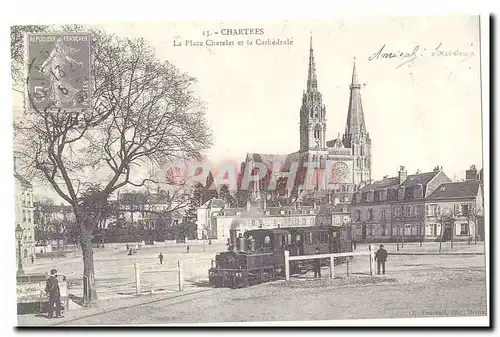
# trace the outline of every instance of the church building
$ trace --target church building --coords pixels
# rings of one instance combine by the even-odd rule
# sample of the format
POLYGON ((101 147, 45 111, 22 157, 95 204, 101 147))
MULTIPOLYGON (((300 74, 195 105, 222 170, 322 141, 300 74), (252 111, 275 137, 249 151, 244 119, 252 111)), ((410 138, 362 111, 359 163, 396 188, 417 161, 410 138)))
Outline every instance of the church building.
MULTIPOLYGON (((252 167, 252 163, 258 162, 265 163, 270 170, 275 162, 281 163, 281 171, 287 171, 293 163, 298 163, 299 168, 294 187, 297 186, 298 201, 307 196, 328 194, 329 201, 334 202, 331 198, 341 202, 349 202, 361 184, 369 182, 372 178, 371 145, 371 140, 365 124, 361 95, 361 86, 359 82, 355 63, 354 61, 350 90, 349 104, 344 134, 333 140, 326 141, 326 132, 328 127, 335 127, 327 124, 327 109, 323 102, 322 95, 319 89, 312 40, 311 36, 307 80, 306 88, 303 93, 300 111, 300 146, 297 152, 286 155, 279 155, 255 153, 248 153, 246 157, 246 165, 252 167), (304 186, 305 170, 304 166, 306 162, 319 163, 312 178, 312 189, 305 191, 304 186), (324 178, 326 169, 331 170, 328 181, 324 178)), ((265 182, 261 182, 255 185, 254 196, 258 198, 260 194, 266 190, 265 182)))

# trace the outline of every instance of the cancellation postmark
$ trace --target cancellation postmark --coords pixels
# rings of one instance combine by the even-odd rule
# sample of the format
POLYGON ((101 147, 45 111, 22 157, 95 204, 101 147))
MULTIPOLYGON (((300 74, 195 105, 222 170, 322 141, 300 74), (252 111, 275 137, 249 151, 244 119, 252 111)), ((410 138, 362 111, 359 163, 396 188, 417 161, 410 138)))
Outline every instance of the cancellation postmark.
POLYGON ((86 33, 31 33, 26 35, 26 50, 27 82, 26 91, 29 111, 35 110, 72 112, 90 110, 92 103, 91 97, 90 46, 90 34, 86 33))

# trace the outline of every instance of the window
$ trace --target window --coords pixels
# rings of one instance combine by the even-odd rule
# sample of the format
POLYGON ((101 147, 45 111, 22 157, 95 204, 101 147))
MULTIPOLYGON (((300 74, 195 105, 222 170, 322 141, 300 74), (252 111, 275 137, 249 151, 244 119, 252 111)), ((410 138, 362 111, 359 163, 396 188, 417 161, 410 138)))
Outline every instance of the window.
POLYGON ((469 205, 467 204, 462 204, 461 207, 462 211, 462 215, 466 216, 469 215, 469 205))
MULTIPOLYGON (((381 211, 381 219, 384 220, 386 219, 386 211, 387 210, 383 209, 381 211)), ((385 228, 384 231, 385 233, 385 228)), ((385 235, 384 233, 383 235, 385 235)))
POLYGON ((320 232, 320 243, 328 243, 328 233, 324 232, 320 232))
POLYGON ((28 209, 27 213, 28 217, 27 215, 28 223, 31 223, 31 213, 28 209))
POLYGON ((23 222, 26 222, 26 212, 27 211, 23 210, 23 222))
POLYGON ((307 222, 306 218, 303 218, 302 221, 302 223, 305 227, 306 224, 306 220, 307 222))
POLYGON ((416 214, 416 207, 415 206, 411 206, 411 216, 415 216, 416 214))
POLYGON ((437 205, 436 210, 436 215, 439 216, 441 215, 441 209, 439 205, 437 205))
POLYGON ((368 220, 373 220, 373 209, 368 209, 368 220))
POLYGON ((434 236, 437 235, 437 224, 433 224, 432 227, 432 232, 434 236))
POLYGON ((404 215, 408 217, 411 215, 411 207, 409 206, 405 206, 404 211, 404 215))
POLYGON ((361 212, 360 210, 356 210, 356 221, 359 222, 361 221, 361 212))
POLYGON ((469 233, 469 227, 467 223, 461 223, 460 231, 460 235, 468 235, 469 233))
POLYGON ((429 213, 429 205, 426 205, 425 208, 425 215, 427 216, 431 215, 429 213))

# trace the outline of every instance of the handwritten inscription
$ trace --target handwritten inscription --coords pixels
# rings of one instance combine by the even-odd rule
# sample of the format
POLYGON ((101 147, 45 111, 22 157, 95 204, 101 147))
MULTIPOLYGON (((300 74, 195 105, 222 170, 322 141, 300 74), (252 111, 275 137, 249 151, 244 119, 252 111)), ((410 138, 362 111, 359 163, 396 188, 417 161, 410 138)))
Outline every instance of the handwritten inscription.
POLYGON ((415 45, 413 48, 404 51, 396 49, 392 50, 384 43, 379 50, 368 57, 368 61, 372 61, 384 59, 393 59, 403 61, 396 66, 396 69, 419 58, 428 56, 433 57, 458 57, 462 58, 462 62, 476 55, 473 51, 464 51, 457 48, 445 48, 441 42, 437 46, 429 50, 419 45, 415 45))

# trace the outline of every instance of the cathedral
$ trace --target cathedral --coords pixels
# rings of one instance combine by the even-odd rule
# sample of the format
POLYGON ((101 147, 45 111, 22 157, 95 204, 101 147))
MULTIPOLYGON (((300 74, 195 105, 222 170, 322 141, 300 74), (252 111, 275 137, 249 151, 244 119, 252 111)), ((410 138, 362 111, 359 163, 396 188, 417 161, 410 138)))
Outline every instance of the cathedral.
MULTIPOLYGON (((281 171, 286 171, 292 163, 299 163, 299 168, 303 168, 305 163, 310 162, 318 163, 318 167, 312 177, 312 190, 304 190, 304 171, 300 169, 294 186, 297 186, 297 202, 311 195, 321 196, 328 195, 329 201, 333 197, 336 201, 349 202, 353 194, 361 186, 371 181, 372 177, 371 146, 371 140, 365 124, 364 115, 361 98, 361 86, 359 82, 355 62, 353 66, 348 110, 344 134, 332 140, 326 141, 327 119, 327 110, 323 102, 321 93, 318 87, 318 82, 311 36, 310 45, 307 80, 307 84, 302 96, 302 101, 300 109, 300 147, 297 152, 286 155, 279 155, 255 153, 248 153, 246 157, 246 165, 252 166, 253 162, 261 162, 270 167, 276 162, 280 162, 282 168, 281 171), (329 179, 324 179, 326 169, 330 170, 329 179)), ((254 189, 254 197, 258 198, 266 189, 265 183, 259 182, 254 189)))

